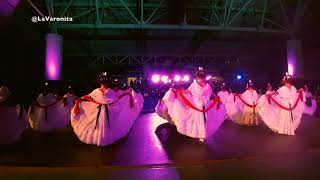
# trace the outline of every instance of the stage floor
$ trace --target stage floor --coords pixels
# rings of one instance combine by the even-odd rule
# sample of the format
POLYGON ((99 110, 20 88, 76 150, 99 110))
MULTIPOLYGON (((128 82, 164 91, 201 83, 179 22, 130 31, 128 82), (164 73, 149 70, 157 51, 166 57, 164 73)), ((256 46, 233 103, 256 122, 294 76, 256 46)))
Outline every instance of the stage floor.
POLYGON ((181 135, 176 132, 175 128, 159 117, 154 112, 140 115, 128 136, 115 144, 105 147, 98 147, 81 143, 73 133, 71 127, 49 133, 40 133, 29 130, 24 133, 20 141, 13 145, 0 146, 0 179, 5 179, 9 177, 16 179, 28 177, 33 179, 37 177, 43 179, 49 175, 60 179, 73 177, 79 179, 85 179, 91 177, 103 178, 107 177, 119 179, 190 179, 196 178, 209 179, 215 178, 278 179, 287 177, 291 179, 320 179, 319 167, 320 163, 320 119, 304 116, 301 125, 294 136, 277 135, 264 126, 254 127, 241 127, 227 120, 215 135, 206 141, 206 144, 201 144, 196 140, 181 135))

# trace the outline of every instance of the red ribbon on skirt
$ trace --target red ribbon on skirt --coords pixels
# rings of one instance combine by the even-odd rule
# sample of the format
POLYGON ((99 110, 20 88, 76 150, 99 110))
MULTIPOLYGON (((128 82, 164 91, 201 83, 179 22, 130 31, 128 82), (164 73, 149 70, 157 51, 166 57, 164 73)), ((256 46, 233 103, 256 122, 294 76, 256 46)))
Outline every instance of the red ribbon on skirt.
POLYGON ((220 98, 217 96, 213 99, 211 104, 210 104, 208 108, 203 110, 196 107, 185 97, 183 92, 178 90, 177 91, 177 92, 180 96, 184 103, 189 107, 197 111, 202 112, 207 112, 213 108, 213 106, 214 108, 216 104, 220 102, 220 98))
POLYGON ((100 105, 111 105, 117 102, 122 98, 126 96, 129 96, 130 98, 130 107, 131 109, 134 105, 134 102, 132 94, 129 92, 128 92, 121 94, 115 101, 108 103, 102 103, 98 102, 91 97, 92 96, 86 95, 82 97, 77 99, 75 103, 74 113, 77 115, 79 112, 80 106, 80 102, 83 101, 87 101, 100 105))
POLYGON ((270 105, 272 100, 272 102, 273 102, 281 108, 285 110, 291 111, 295 109, 297 106, 299 102, 299 99, 302 103, 303 101, 303 96, 302 92, 299 92, 299 94, 298 98, 297 98, 295 103, 294 104, 291 108, 289 106, 289 108, 284 106, 275 100, 272 96, 272 94, 268 95, 268 99, 270 105))
POLYGON ((234 94, 234 102, 237 96, 246 106, 247 106, 251 108, 256 108, 257 104, 254 104, 252 105, 245 101, 240 94, 234 94))

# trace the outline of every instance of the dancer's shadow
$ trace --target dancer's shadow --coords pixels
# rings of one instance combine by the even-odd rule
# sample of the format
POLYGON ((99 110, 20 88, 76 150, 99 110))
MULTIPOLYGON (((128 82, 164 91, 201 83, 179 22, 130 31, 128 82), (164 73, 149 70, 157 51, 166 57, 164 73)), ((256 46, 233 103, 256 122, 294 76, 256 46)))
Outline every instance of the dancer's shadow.
POLYGON ((185 136, 176 131, 176 127, 168 123, 164 123, 157 127, 156 132, 155 132, 164 148, 165 149, 170 160, 171 160, 175 163, 182 163, 186 162, 191 163, 200 161, 207 160, 212 153, 212 149, 208 148, 207 144, 202 144, 196 139, 185 136))

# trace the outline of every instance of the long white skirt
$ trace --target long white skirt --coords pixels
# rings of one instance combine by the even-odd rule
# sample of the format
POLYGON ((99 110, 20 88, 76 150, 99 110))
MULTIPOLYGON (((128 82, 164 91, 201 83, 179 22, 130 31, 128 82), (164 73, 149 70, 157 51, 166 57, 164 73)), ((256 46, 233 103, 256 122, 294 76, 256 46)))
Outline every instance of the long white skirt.
MULTIPOLYGON (((280 134, 293 135, 295 135, 295 130, 299 127, 301 120, 302 114, 304 110, 305 105, 304 102, 299 101, 298 105, 297 106, 294 110, 290 111, 281 108, 274 103, 273 102, 269 103, 268 98, 265 94, 264 96, 263 96, 259 99, 258 103, 257 110, 263 121, 271 130, 280 134)), ((283 99, 278 96, 273 96, 274 99, 282 105, 289 108, 289 103, 287 100, 283 99)), ((298 92, 297 95, 295 99, 298 98, 298 92)))
POLYGON ((17 107, 5 107, 7 106, 0 107, 0 144, 10 144, 16 142, 20 137, 24 130, 28 128, 27 115, 27 114, 20 105, 15 106, 17 107))
POLYGON ((125 96, 115 103, 108 106, 109 121, 107 115, 106 107, 104 106, 101 107, 99 118, 97 118, 99 109, 97 104, 91 102, 81 101, 80 106, 79 113, 77 114, 74 113, 74 107, 71 113, 71 124, 75 133, 82 142, 99 146, 105 146, 111 144, 120 139, 126 136, 129 132, 135 121, 138 117, 142 109, 143 105, 143 98, 141 94, 137 94, 132 90, 134 101, 134 107, 130 107, 130 96, 125 96))
POLYGON ((227 99, 226 104, 226 110, 228 118, 234 122, 241 125, 252 126, 259 125, 261 118, 258 113, 256 109, 256 108, 249 107, 243 103, 240 99, 236 97, 235 101, 234 99, 234 95, 231 94, 227 99))
POLYGON ((63 100, 58 101, 55 105, 47 107, 48 108, 39 107, 35 105, 34 106, 29 108, 28 114, 28 118, 30 125, 31 128, 38 131, 45 132, 46 132, 58 129, 63 128, 70 123, 70 113, 73 106, 73 104, 69 103, 66 106, 63 102, 63 100))
MULTIPOLYGON (((172 89, 170 89, 165 95, 162 100, 164 102, 161 106, 157 106, 156 111, 162 117, 170 117, 169 122, 172 122, 176 127, 178 132, 184 135, 194 138, 207 138, 213 135, 219 128, 225 119, 225 107, 222 103, 216 104, 216 106, 207 112, 205 113, 194 110, 187 106, 179 96, 176 99, 172 89)), ((185 97, 195 106, 199 109, 202 109, 201 105, 195 103, 192 96, 189 94, 185 94, 185 97)), ((207 109, 212 102, 208 102, 205 106, 207 109)))
POLYGON ((171 89, 170 90, 166 92, 163 98, 159 100, 155 108, 155 112, 162 118, 166 120, 171 124, 175 124, 172 121, 172 119, 168 112, 168 109, 172 109, 174 105, 174 103, 176 99, 174 94, 171 89))

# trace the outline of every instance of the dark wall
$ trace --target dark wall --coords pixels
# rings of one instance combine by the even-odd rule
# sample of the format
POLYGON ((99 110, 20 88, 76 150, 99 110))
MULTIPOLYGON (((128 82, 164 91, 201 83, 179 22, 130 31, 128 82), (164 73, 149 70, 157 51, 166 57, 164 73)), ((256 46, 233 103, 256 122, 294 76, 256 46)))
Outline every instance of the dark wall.
POLYGON ((35 24, 30 21, 31 17, 34 15, 30 7, 21 2, 12 16, 2 21, 0 25, 0 33, 1 45, 0 52, 1 56, 0 67, 1 67, 0 74, 0 84, 5 83, 13 92, 32 91, 36 88, 38 83, 44 79, 44 74, 43 70, 44 64, 44 42, 45 34, 47 31, 47 24, 35 24))

